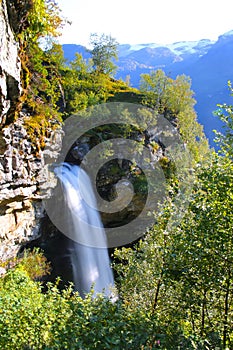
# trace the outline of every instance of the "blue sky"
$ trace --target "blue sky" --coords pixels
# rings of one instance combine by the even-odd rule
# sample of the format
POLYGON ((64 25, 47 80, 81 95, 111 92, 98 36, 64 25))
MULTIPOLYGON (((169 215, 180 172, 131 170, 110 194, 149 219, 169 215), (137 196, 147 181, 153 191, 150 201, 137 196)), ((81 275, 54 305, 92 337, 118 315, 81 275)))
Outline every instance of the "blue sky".
POLYGON ((63 16, 72 21, 72 25, 67 25, 63 30, 63 34, 60 40, 63 43, 71 43, 88 45, 89 39, 91 33, 103 33, 112 35, 120 44, 127 43, 133 44, 148 43, 168 44, 178 41, 189 41, 203 39, 211 39, 216 40, 218 36, 233 29, 233 0, 159 0, 119 0, 115 1, 103 0, 58 0, 63 16))

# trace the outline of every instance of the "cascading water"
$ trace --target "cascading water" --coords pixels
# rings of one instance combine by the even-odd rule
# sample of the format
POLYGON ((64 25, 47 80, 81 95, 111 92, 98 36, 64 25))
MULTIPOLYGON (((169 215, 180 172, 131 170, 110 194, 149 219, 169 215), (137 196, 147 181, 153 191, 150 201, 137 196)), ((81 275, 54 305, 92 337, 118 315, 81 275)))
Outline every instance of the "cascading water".
POLYGON ((65 204, 64 207, 65 218, 67 232, 65 232, 73 241, 73 248, 71 251, 71 260, 75 287, 83 297, 93 288, 94 292, 94 296, 98 293, 103 293, 105 296, 112 297, 113 293, 114 280, 107 248, 107 243, 104 229, 102 225, 98 211, 96 209, 96 202, 92 187, 91 181, 85 171, 76 165, 72 165, 67 163, 64 163, 55 169, 55 173, 59 179, 63 190, 63 195, 65 204))

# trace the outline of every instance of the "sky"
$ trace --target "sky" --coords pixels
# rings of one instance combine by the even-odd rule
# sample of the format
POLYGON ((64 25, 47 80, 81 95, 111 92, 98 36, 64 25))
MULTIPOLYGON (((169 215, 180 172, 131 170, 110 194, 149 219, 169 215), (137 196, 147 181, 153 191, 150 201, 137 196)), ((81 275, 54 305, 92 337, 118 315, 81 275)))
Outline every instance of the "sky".
POLYGON ((63 35, 60 39, 60 43, 79 44, 88 46, 91 33, 105 34, 110 35, 117 40, 118 44, 134 44, 149 43, 168 44, 180 41, 193 41, 203 39, 217 40, 218 36, 226 32, 233 30, 233 0, 124 0, 119 0, 115 1, 105 0, 57 0, 62 11, 62 15, 73 23, 65 26, 62 31, 63 35))

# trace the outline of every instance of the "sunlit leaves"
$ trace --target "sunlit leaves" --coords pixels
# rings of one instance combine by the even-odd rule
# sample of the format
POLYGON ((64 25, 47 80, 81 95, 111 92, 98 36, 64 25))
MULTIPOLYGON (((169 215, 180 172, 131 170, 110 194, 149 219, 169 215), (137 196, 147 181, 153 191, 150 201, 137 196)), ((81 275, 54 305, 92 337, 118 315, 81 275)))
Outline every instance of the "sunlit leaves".
POLYGON ((191 89, 191 79, 185 75, 177 76, 175 80, 165 75, 165 73, 161 70, 151 72, 150 74, 141 74, 141 80, 140 89, 144 96, 142 102, 146 105, 155 109, 177 127, 181 136, 183 141, 197 161, 203 160, 208 152, 208 142, 203 132, 203 128, 197 121, 197 116, 194 109, 195 101, 193 97, 194 93, 191 89))
POLYGON ((164 346, 170 349, 175 343, 182 344, 181 349, 214 349, 218 347, 222 349, 231 348, 233 330, 232 319, 233 247, 233 238, 232 234, 233 220, 233 164, 230 157, 220 157, 214 153, 205 166, 196 168, 196 178, 190 201, 190 205, 177 225, 167 225, 171 220, 174 209, 172 200, 168 202, 166 206, 161 209, 161 215, 156 217, 156 223, 153 229, 146 233, 144 239, 134 248, 124 248, 115 252, 117 262, 116 267, 120 280, 121 293, 129 308, 143 308, 150 315, 155 311, 161 331, 164 335, 164 346))
POLYGON ((60 16, 60 10, 58 6, 54 0, 32 0, 32 8, 28 16, 29 27, 24 34, 26 40, 37 40, 43 37, 50 36, 54 37, 60 35, 59 29, 62 24, 62 20, 60 16))
POLYGON ((47 349, 51 350, 64 349, 74 350, 87 349, 109 349, 113 350, 126 349, 143 349, 149 339, 155 335, 152 325, 146 314, 140 310, 135 309, 129 313, 124 305, 120 300, 114 303, 101 295, 94 299, 90 293, 84 300, 77 293, 73 293, 71 288, 60 291, 57 285, 47 284, 46 293, 40 284, 31 280, 26 271, 17 267, 13 270, 9 271, 0 281, 0 347, 5 350, 40 349, 47 349))

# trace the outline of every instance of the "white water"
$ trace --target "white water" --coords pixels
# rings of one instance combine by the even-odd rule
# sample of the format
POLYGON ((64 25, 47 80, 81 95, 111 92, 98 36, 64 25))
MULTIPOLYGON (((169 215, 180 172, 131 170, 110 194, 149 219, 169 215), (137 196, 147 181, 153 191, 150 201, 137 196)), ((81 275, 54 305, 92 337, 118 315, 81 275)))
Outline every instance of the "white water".
POLYGON ((104 229, 102 225, 98 211, 94 209, 96 205, 96 201, 93 192, 91 182, 87 174, 79 166, 63 163, 61 166, 55 169, 55 173, 60 180, 63 190, 63 194, 65 203, 63 215, 66 214, 66 224, 67 232, 63 232, 73 240, 73 247, 71 250, 71 260, 73 272, 75 288, 83 296, 93 288, 94 290, 94 296, 98 293, 102 293, 110 298, 113 294, 112 289, 114 285, 113 273, 110 266, 110 262, 107 247, 107 243, 104 229), (89 206, 86 202, 91 203, 93 204, 89 206))

